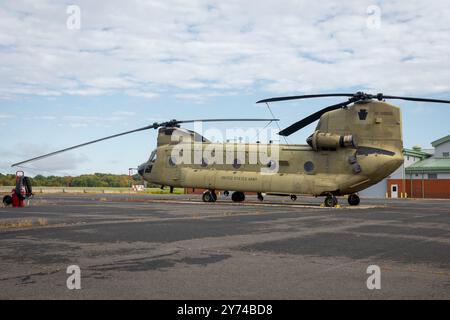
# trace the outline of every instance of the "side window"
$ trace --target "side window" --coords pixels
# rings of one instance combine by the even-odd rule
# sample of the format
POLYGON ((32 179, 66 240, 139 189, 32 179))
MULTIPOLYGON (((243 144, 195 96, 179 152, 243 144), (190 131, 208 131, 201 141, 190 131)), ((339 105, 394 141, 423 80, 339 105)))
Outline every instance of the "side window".
POLYGON ((308 161, 304 163, 304 171, 309 174, 312 174, 314 171, 314 163, 310 161, 308 161))
POLYGON ((168 162, 169 166, 173 167, 176 166, 176 158, 171 156, 168 157, 168 162))

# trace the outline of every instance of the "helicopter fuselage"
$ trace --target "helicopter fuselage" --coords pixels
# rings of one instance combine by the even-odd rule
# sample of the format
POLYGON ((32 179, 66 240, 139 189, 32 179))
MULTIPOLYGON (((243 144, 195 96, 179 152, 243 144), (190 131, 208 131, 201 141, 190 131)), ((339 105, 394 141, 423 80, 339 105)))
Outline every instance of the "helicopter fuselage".
MULTIPOLYGON (((403 160, 402 153, 398 153, 382 151, 364 154, 360 153, 356 156, 359 167, 355 167, 348 159, 354 159, 355 150, 345 149, 334 151, 315 151, 308 145, 279 145, 280 151, 278 172, 274 173, 264 173, 260 171, 271 164, 254 164, 242 163, 238 166, 231 164, 184 164, 178 165, 170 161, 172 147, 159 147, 156 160, 152 165, 150 172, 144 173, 143 178, 149 182, 165 186, 201 188, 215 190, 238 190, 242 192, 254 192, 269 193, 323 195, 330 193, 337 195, 342 195, 355 193, 377 183, 388 176, 400 166, 403 160), (158 159, 167 159, 163 162, 158 159)), ((252 145, 245 145, 246 149, 251 149, 252 145)), ((267 145, 258 145, 258 147, 271 147, 267 145)), ((245 151, 247 157, 250 151, 245 151)))
POLYGON ((317 196, 330 194, 337 195, 353 194, 377 183, 387 177, 403 163, 400 109, 385 102, 369 101, 355 104, 347 108, 331 111, 322 116, 315 132, 308 140, 308 145, 288 145, 223 143, 212 143, 201 137, 198 133, 178 128, 160 128, 156 158, 143 166, 147 169, 141 172, 144 179, 152 183, 165 186, 199 188, 214 190, 233 190, 244 192, 291 194, 305 194, 317 196), (193 139, 175 139, 169 138, 178 132, 193 139), (272 154, 275 147, 277 155, 271 159, 266 155, 272 154), (271 150, 261 157, 260 150, 271 150), (195 161, 196 153, 203 155, 195 161))

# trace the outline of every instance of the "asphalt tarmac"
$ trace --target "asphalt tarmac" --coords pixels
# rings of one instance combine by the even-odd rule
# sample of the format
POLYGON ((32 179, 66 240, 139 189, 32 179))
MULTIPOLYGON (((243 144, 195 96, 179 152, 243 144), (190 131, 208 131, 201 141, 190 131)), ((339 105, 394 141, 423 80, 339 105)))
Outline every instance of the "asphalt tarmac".
POLYGON ((294 299, 450 299, 450 200, 374 200, 362 199, 362 206, 350 208, 342 198, 342 208, 320 208, 321 199, 301 198, 294 202, 287 198, 268 197, 263 203, 250 196, 245 204, 235 204, 221 197, 217 203, 201 203, 200 196, 74 195, 39 195, 25 208, 0 208, 0 299, 294 299), (81 290, 69 290, 66 283, 69 276, 66 272, 69 265, 78 265, 81 271, 81 290), (381 289, 369 290, 367 284, 367 267, 377 265, 381 272, 381 289))

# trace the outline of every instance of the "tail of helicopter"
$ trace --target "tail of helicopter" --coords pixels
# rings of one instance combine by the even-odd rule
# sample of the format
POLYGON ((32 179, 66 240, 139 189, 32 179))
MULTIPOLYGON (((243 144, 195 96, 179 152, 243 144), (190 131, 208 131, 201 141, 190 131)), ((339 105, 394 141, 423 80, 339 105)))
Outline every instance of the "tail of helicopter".
POLYGON ((399 108, 385 102, 374 101, 373 100, 356 103, 350 107, 331 111, 323 114, 317 127, 317 131, 333 133, 342 136, 353 136, 357 141, 358 148, 371 148, 393 152, 403 152, 401 112, 399 108))
POLYGON ((310 189, 312 195, 325 195, 329 196, 353 194, 377 183, 391 174, 403 163, 403 150, 401 112, 399 108, 385 102, 385 99, 395 99, 413 101, 441 103, 450 103, 445 100, 428 99, 392 96, 381 94, 373 95, 360 92, 354 94, 340 93, 279 97, 262 100, 257 103, 264 103, 302 99, 333 97, 348 97, 347 101, 326 107, 316 112, 280 131, 280 135, 287 137, 315 121, 320 120, 316 130, 308 139, 307 142, 315 152, 315 159, 321 162, 321 171, 325 173, 321 179, 317 173, 314 184, 310 189))
MULTIPOLYGON (((326 140, 334 136, 336 137, 335 143, 339 143, 339 146, 349 147, 355 152, 344 153, 347 157, 334 160, 338 162, 338 169, 336 173, 335 183, 337 190, 328 190, 336 194, 353 194, 377 183, 387 177, 403 163, 403 147, 401 113, 400 108, 384 102, 369 100, 356 103, 349 107, 327 112, 321 116, 316 132, 308 139, 308 143, 317 151, 326 151, 326 140), (343 176, 338 174, 346 164, 352 167, 352 174, 343 176)), ((335 163, 329 166, 334 167, 335 163)))

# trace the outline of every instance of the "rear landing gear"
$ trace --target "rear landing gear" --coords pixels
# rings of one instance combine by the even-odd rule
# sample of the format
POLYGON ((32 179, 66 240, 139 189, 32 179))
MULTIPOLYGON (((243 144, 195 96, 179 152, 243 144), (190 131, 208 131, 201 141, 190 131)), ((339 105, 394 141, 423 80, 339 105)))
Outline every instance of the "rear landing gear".
POLYGON ((258 200, 262 202, 264 199, 264 195, 263 197, 262 193, 258 193, 257 196, 258 200))
POLYGON ((292 201, 296 201, 297 200, 297 196, 295 195, 291 195, 290 197, 292 201))
POLYGON ((338 204, 338 200, 337 199, 334 195, 330 194, 328 195, 327 195, 324 201, 325 208, 326 207, 334 207, 338 204))
POLYGON ((243 192, 239 192, 237 191, 233 193, 231 198, 232 198, 233 203, 234 202, 241 202, 245 201, 245 194, 243 192))
POLYGON ((356 206, 360 204, 360 199, 358 195, 356 194, 352 194, 348 196, 348 203, 352 206, 356 206))
POLYGON ((216 202, 217 200, 217 196, 214 190, 208 190, 204 192, 202 196, 202 200, 205 202, 216 202))

